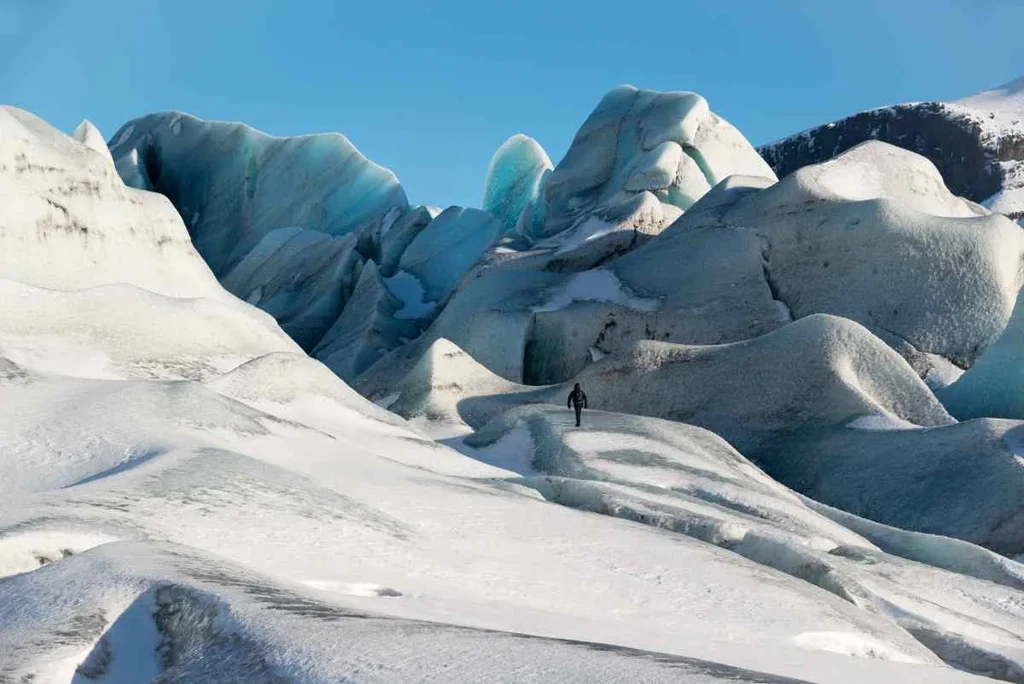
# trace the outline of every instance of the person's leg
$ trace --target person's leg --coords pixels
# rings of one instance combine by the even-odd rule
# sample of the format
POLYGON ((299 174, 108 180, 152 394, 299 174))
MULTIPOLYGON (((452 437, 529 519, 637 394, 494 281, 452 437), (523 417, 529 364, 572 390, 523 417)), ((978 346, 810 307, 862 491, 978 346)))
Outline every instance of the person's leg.
POLYGON ((576 421, 576 427, 580 426, 581 413, 582 407, 578 404, 574 405, 576 421))

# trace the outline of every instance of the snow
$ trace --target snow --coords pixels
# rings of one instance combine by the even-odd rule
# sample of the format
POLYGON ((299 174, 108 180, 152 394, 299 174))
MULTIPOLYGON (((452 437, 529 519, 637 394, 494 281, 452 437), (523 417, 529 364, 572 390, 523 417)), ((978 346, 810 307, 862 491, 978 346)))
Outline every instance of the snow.
POLYGON ((390 408, 403 417, 448 421, 479 429, 514 407, 542 403, 562 404, 574 381, 582 384, 594 409, 680 420, 715 431, 781 482, 816 499, 890 525, 965 539, 1013 556, 1024 546, 1023 472, 1001 436, 1018 428, 1013 421, 954 422, 913 369, 894 351, 863 327, 844 319, 820 315, 804 318, 772 333, 745 342, 699 347, 649 341, 637 343, 629 355, 616 354, 589 366, 561 386, 529 387, 504 381, 448 343, 439 342, 402 381, 388 384, 403 394, 390 408), (970 453, 969 477, 964 474, 963 453, 970 453))
MULTIPOLYGON (((0 110, 0 150, 9 169, 0 207, 5 259, 0 258, 0 592, 0 680, 41 682, 230 681, 526 681, 973 682, 977 673, 1015 677, 1024 663, 1024 566, 969 542, 1014 556, 1024 548, 1020 420, 953 421, 905 358, 876 336, 889 327, 882 309, 863 322, 814 313, 813 291, 825 283, 787 266, 787 244, 763 224, 794 208, 784 184, 727 180, 666 229, 675 198, 626 192, 579 213, 615 226, 631 243, 574 249, 494 247, 507 226, 485 211, 408 209, 396 186, 338 137, 274 140, 239 125, 209 124, 178 114, 137 120, 115 136, 114 154, 128 179, 181 186, 195 235, 231 287, 276 314, 281 324, 316 317, 315 361, 267 314, 225 292, 195 251, 178 214, 159 196, 126 188, 96 151, 18 110, 0 110), (563 402, 576 379, 590 396, 580 429, 563 402), (226 238, 239 226, 237 204, 217 197, 241 198, 252 212, 237 244, 226 238), (566 383, 531 387, 511 381, 548 375, 566 383), (795 490, 871 518, 838 511, 800 497, 795 490), (330 370, 359 376, 359 394, 330 370), (782 299, 800 320, 781 316, 782 299)), ((678 144, 706 181, 745 154, 746 142, 692 94, 655 95, 621 88, 585 126, 576 142, 623 122, 623 144, 571 153, 582 178, 610 151, 617 180, 648 150, 678 144)), ((1009 317, 1003 292, 1021 255, 1000 218, 939 216, 920 207, 904 211, 938 232, 914 247, 930 255, 912 275, 923 280, 957 254, 970 297, 990 298, 981 318, 994 330, 1009 317)), ((917 174, 879 175, 883 198, 867 199, 849 181, 822 183, 815 201, 840 218, 820 231, 848 231, 849 206, 902 204, 917 174)), ((875 251, 860 256, 883 271, 861 298, 925 300, 875 251)), ((970 301, 919 325, 937 339, 972 316, 970 301)), ((880 222, 889 252, 909 239, 895 209, 880 222)), ((855 259, 863 244, 832 239, 812 258, 855 259)), ((1005 365, 1005 336, 986 353, 1005 365)), ((972 344, 990 329, 971 323, 972 344)))
POLYGON ((1024 123, 1024 77, 990 90, 984 91, 956 101, 953 104, 982 111, 984 117, 989 119, 992 125, 1005 129, 1017 129, 1024 123))
MULTIPOLYGON (((75 139, 70 138, 29 113, 10 107, 0 107, 0 204, 4 209, 4 229, 0 235, 0 274, 5 278, 42 288, 75 289, 125 282, 155 293, 176 297, 209 297, 224 301, 233 299, 224 292, 192 246, 179 216, 165 197, 124 187, 106 157, 75 139)), ((87 126, 82 135, 91 140, 87 126)))
POLYGON ((486 446, 475 448, 466 444, 464 437, 458 437, 447 440, 447 445, 460 452, 474 459, 492 466, 523 475, 531 475, 537 473, 532 464, 534 445, 530 432, 526 425, 519 424, 496 441, 486 446))
POLYGON ((75 128, 70 137, 75 140, 81 143, 103 157, 106 162, 113 166, 113 160, 102 133, 89 120, 84 120, 75 128))
MULTIPOLYGON (((1011 150, 1015 140, 1019 139, 1024 131, 1024 77, 990 90, 981 92, 954 102, 950 106, 965 113, 978 124, 991 148, 998 150, 1003 145, 1011 150)), ((1012 150, 1005 153, 997 152, 1002 173, 1002 189, 983 203, 989 210, 1019 219, 1024 212, 1024 162, 1014 157, 1012 150)))
POLYGON ((914 659, 894 651, 883 642, 856 634, 833 632, 807 632, 797 636, 795 641, 798 645, 813 650, 819 650, 859 657, 884 659, 899 662, 919 662, 914 659))
POLYGON ((614 303, 640 311, 653 311, 658 308, 658 301, 634 296, 626 290, 612 271, 597 269, 574 274, 569 280, 559 287, 548 302, 533 310, 538 313, 557 311, 565 308, 577 301, 594 301, 614 303))
POLYGON ((805 167, 765 190, 743 194, 727 209, 714 207, 707 212, 687 212, 677 224, 679 231, 710 225, 742 226, 757 233, 764 241, 764 269, 777 298, 786 303, 795 318, 822 312, 848 317, 921 352, 939 355, 967 367, 1006 325, 1022 282, 1019 264, 1024 251, 1024 232, 1012 222, 949 194, 931 163, 916 154, 873 140, 822 164, 805 167))
POLYGON ((924 157, 887 143, 871 140, 854 147, 832 160, 800 169, 779 186, 779 194, 785 189, 827 198, 833 197, 852 202, 883 199, 899 201, 902 207, 940 217, 970 218, 979 215, 977 205, 952 195, 945 186, 944 181, 933 163, 924 157))
POLYGON ((887 431, 917 429, 916 425, 880 410, 874 414, 860 417, 849 423, 847 427, 853 429, 873 431, 887 431))
POLYGON ((400 271, 393 276, 384 280, 388 290, 402 302, 402 308, 394 313, 395 317, 401 319, 417 319, 429 316, 437 307, 437 302, 424 302, 425 291, 422 283, 413 275, 404 271, 400 271))
POLYGON ((667 140, 646 153, 637 160, 631 175, 627 179, 624 184, 624 189, 631 191, 656 190, 668 188, 675 179, 683 154, 682 148, 675 141, 667 140))

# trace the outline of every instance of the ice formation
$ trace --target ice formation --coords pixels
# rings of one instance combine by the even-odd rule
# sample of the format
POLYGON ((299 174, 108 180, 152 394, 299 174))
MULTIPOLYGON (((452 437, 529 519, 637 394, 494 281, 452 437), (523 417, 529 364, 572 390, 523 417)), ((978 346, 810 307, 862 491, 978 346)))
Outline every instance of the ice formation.
POLYGON ((68 137, 19 109, 0 113, 0 508, 0 681, 482 681, 931 682, 1024 681, 1024 542, 1024 421, 1017 419, 1022 233, 1018 226, 948 192, 931 163, 887 145, 869 144, 777 182, 742 137, 695 95, 619 88, 604 98, 554 172, 537 146, 517 137, 497 154, 488 179, 489 209, 409 207, 393 175, 365 159, 340 135, 275 139, 245 127, 168 114, 136 119, 114 136, 108 158, 87 122, 68 137), (577 380, 591 398, 580 430, 563 402, 577 380))
POLYGON ((351 234, 335 237, 322 233, 293 227, 277 229, 270 232, 236 265, 222 277, 223 286, 246 301, 272 314, 284 330, 301 346, 308 351, 316 345, 338 317, 352 290, 363 259, 356 250, 356 237, 351 234))
POLYGON ((159 192, 170 199, 184 219, 195 246, 218 276, 223 276, 272 230, 294 226, 335 236, 355 232, 387 216, 390 210, 405 211, 408 207, 405 194, 393 173, 369 161, 341 134, 328 134, 281 138, 273 137, 242 124, 205 121, 183 113, 165 111, 128 122, 112 137, 111 148, 119 173, 130 186, 159 192))
POLYGON ((998 338, 966 373, 955 382, 938 391, 938 396, 954 416, 963 419, 988 416, 994 417, 1024 419, 1024 289, 1018 295, 1013 313, 1006 327, 998 338))
MULTIPOLYGON (((105 156, 85 143, 65 135, 28 112, 11 107, 0 107, 0 203, 5 209, 4 231, 0 231, 0 270, 4 277, 27 285, 55 289, 81 289, 115 283, 129 284, 156 293, 173 296, 228 298, 193 247, 173 206, 162 196, 125 187, 105 156)), ((89 140, 88 127, 79 128, 87 133, 77 137, 89 140)))
POLYGON ((776 176, 740 133, 723 119, 711 112, 705 99, 691 92, 658 92, 620 85, 605 96, 577 133, 565 157, 555 168, 544 184, 544 210, 543 235, 556 234, 584 220, 596 211, 627 203, 638 192, 652 191, 662 203, 684 211, 717 183, 734 174, 761 176, 774 180, 776 176))
POLYGON ((488 168, 482 208, 491 213, 503 223, 508 231, 515 230, 522 219, 523 223, 519 231, 532 236, 543 221, 543 207, 541 202, 543 182, 553 166, 544 149, 533 139, 522 134, 515 134, 503 143, 495 153, 488 168))

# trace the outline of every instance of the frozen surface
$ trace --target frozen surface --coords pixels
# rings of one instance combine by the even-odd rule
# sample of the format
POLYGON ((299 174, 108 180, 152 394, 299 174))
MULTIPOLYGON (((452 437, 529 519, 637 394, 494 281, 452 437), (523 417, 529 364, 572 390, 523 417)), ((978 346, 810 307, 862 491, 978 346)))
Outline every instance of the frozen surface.
POLYGON ((1024 295, 1018 294, 1016 305, 1007 327, 978 360, 972 368, 955 382, 937 393, 952 415, 958 418, 979 418, 983 416, 1024 419, 1024 295))
POLYGON ((1005 327, 1022 281, 1020 263, 1024 250, 1024 232, 1014 222, 948 194, 933 166, 922 157, 884 143, 867 142, 826 163, 802 168, 773 186, 737 197, 730 205, 714 204, 704 211, 690 210, 673 227, 673 231, 691 232, 699 228, 737 226, 755 233, 763 242, 764 273, 774 297, 784 303, 795 318, 825 312, 857 320, 884 337, 905 355, 932 353, 968 366, 1005 327))
POLYGON ((557 311, 567 307, 576 301, 591 301, 615 303, 633 309, 643 311, 654 311, 658 306, 658 301, 635 297, 625 290, 612 271, 598 269, 575 274, 559 288, 555 292, 552 299, 534 311, 540 313, 557 311))
MULTIPOLYGON (((966 307, 988 296, 987 321, 1000 331, 1017 243, 997 217, 953 215, 959 206, 926 182, 928 171, 881 154, 878 178, 857 187, 838 163, 804 188, 765 179, 726 179, 662 233, 681 208, 649 189, 602 203, 590 228, 544 245, 498 240, 508 226, 482 210, 407 208, 388 180, 335 136, 278 141, 246 129, 170 115, 135 121, 111 143, 125 177, 195 198, 201 185, 216 192, 185 219, 227 245, 217 273, 292 329, 328 366, 307 356, 269 315, 225 292, 191 246, 185 227, 164 198, 124 187, 102 154, 17 110, 0 111, 10 174, 0 209, 7 260, 0 259, 0 633, 0 680, 85 684, 90 681, 407 682, 419 681, 970 682, 979 674, 1020 681, 1024 656, 1022 566, 963 539, 1015 556, 1023 551, 1020 420, 954 422, 910 363, 943 350, 906 351, 878 309, 864 326, 801 302, 827 281, 784 269, 786 248, 753 219, 807 207, 909 206, 927 240, 886 223, 866 241, 826 240, 828 260, 855 262, 860 249, 879 270, 873 302, 902 288, 911 302, 923 295, 893 275, 900 267, 963 277, 972 295, 923 327, 938 338, 972 318, 966 307), (564 404, 570 384, 530 387, 514 381, 546 378, 582 382, 592 405, 578 430, 564 404), (360 376, 358 395, 331 371, 360 376), (842 508, 846 513, 799 497, 793 488, 842 508), (807 291, 785 297, 801 276, 807 291), (953 251, 969 266, 949 270, 953 251)), ((588 131, 629 120, 637 154, 612 155, 616 177, 649 188, 663 183, 677 144, 707 182, 746 150, 696 95, 649 96, 626 90, 639 109, 592 117, 588 131)), ((576 166, 582 179, 599 163, 576 166)))
POLYGON ((420 301, 440 302, 446 300, 460 280, 495 242, 502 232, 501 224, 490 214, 481 210, 456 207, 449 207, 429 223, 413 240, 403 254, 397 270, 406 272, 416 277, 422 284, 424 295, 420 301))
POLYGON ((692 92, 659 92, 620 85, 604 97, 579 130, 564 158, 560 161, 544 184, 545 209, 543 235, 556 234, 587 218, 596 211, 628 201, 637 192, 656 191, 662 203, 685 210, 717 183, 734 174, 745 174, 775 179, 773 172, 741 134, 724 120, 711 112, 705 99, 692 92))
POLYGON ((310 350, 317 344, 338 317, 354 287, 363 260, 356 250, 356 238, 352 234, 336 238, 322 233, 291 227, 271 231, 233 268, 221 278, 224 287, 273 316, 289 336, 305 349, 310 350))
MULTIPOLYGON (((327 365, 344 380, 351 380, 367 369, 384 353, 398 347, 418 334, 419 328, 416 319, 404 319, 397 316, 398 311, 409 306, 390 292, 396 281, 392 277, 390 288, 382 278, 374 262, 368 260, 364 265, 358 281, 341 314, 321 339, 312 354, 327 365)), ((403 274, 406 278, 415 279, 407 274, 403 274)))
POLYGON ((1019 293, 1013 313, 1004 331, 971 368, 956 381, 938 392, 938 396, 952 413, 959 418, 974 418, 986 416, 1024 419, 1024 294, 1019 293))
POLYGON ((994 89, 981 92, 954 102, 960 105, 979 110, 988 115, 992 125, 1004 129, 1019 129, 1024 122, 1024 76, 994 89))
MULTIPOLYGON (((3 229, 0 233, 0 275, 36 287, 63 289, 85 288, 121 282, 173 297, 208 297, 221 300, 231 299, 216 282, 202 258, 196 253, 173 206, 163 197, 125 187, 110 164, 109 158, 80 140, 68 137, 28 112, 11 107, 0 107, 0 204, 3 208, 3 229)), ((90 140, 89 129, 80 127, 79 139, 90 140)))
POLYGON ((335 133, 284 138, 270 136, 242 124, 207 121, 179 112, 163 112, 131 121, 113 136, 110 147, 120 175, 130 186, 156 191, 170 198, 187 223, 194 244, 218 276, 222 276, 273 230, 293 226, 337 236, 354 232, 376 221, 382 221, 391 209, 407 210, 406 197, 394 174, 366 159, 344 136, 335 133))
POLYGON ((515 134, 503 143, 495 153, 488 168, 482 208, 497 217, 505 226, 507 231, 515 230, 522 217, 525 222, 521 231, 531 236, 543 221, 543 209, 540 203, 543 179, 553 167, 544 149, 533 139, 522 134, 515 134), (523 217, 524 211, 529 211, 528 217, 523 217))
POLYGON ((102 133, 89 120, 84 120, 75 128, 70 137, 88 147, 106 159, 113 167, 113 160, 102 133))

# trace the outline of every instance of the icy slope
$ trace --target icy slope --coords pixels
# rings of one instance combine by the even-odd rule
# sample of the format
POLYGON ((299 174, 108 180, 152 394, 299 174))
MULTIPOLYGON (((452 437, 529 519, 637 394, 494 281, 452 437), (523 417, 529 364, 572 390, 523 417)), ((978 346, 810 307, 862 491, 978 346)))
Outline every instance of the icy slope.
POLYGON ((952 414, 960 418, 974 418, 986 416, 1024 419, 1024 290, 1018 294, 1016 306, 1010 320, 1001 335, 958 381, 938 392, 940 398, 952 414))
MULTIPOLYGON (((548 499, 565 506, 630 520, 696 538, 822 587, 871 612, 886 615, 930 643, 942 657, 967 667, 981 663, 1015 680, 1021 667, 1018 617, 1007 620, 1000 603, 1024 585, 1024 567, 964 543, 889 530, 851 515, 835 519, 877 536, 891 552, 921 559, 986 581, 955 576, 883 554, 859 537, 816 516, 791 492, 770 479, 714 434, 691 426, 649 418, 590 410, 585 413, 585 430, 572 428, 572 412, 551 405, 516 406, 514 394, 504 404, 490 403, 497 417, 474 434, 449 442, 479 460, 522 473, 526 483, 548 499)), ((474 419, 471 394, 487 391, 516 391, 449 344, 438 342, 430 358, 421 365, 418 378, 410 377, 389 400, 394 410, 429 420, 423 425, 438 433, 459 429, 460 418, 474 419)), ((862 480, 890 478, 894 471, 867 473, 862 480)), ((897 447, 878 462, 900 460, 897 447)), ((588 383, 589 394, 596 399, 604 389, 588 383)), ((895 503, 902 498, 889 493, 886 499, 895 503)), ((1012 494, 996 500, 1012 501, 1012 494)), ((564 388, 554 398, 563 399, 564 388)))
POLYGON ((124 187, 103 147, 98 151, 89 124, 78 128, 78 140, 70 138, 28 112, 0 106, 0 205, 3 209, 4 230, 0 232, 0 277, 32 286, 55 289, 85 288, 113 283, 131 284, 155 293, 177 297, 208 297, 225 301, 232 300, 217 283, 206 264, 195 251, 173 206, 162 196, 124 187))
POLYGON ((364 158, 345 137, 334 133, 278 139, 239 123, 209 122, 176 111, 149 115, 126 123, 111 139, 110 147, 121 177, 132 186, 155 191, 167 196, 185 219, 196 247, 219 277, 233 267, 272 230, 294 226, 338 236, 350 233, 384 217, 392 210, 400 212, 408 208, 405 195, 394 174, 364 158))
POLYGON ((824 161, 866 140, 881 140, 924 155, 937 165, 946 183, 955 193, 984 204, 993 211, 1015 218, 1024 217, 1024 78, 1003 86, 952 102, 931 102, 904 104, 863 112, 762 147, 760 151, 780 176, 787 175, 800 167, 824 161))
MULTIPOLYGON (((175 272, 177 291, 144 290, 129 277, 156 265, 160 254, 128 220, 107 224, 112 238, 127 232, 139 244, 120 258, 136 270, 83 273, 69 288, 20 281, 20 266, 0 272, 4 287, 0 338, 0 678, 21 681, 265 681, 269 682, 420 681, 424 676, 492 681, 793 681, 970 681, 898 623, 791 573, 688 536, 552 504, 516 473, 489 465, 440 445, 353 392, 318 362, 309 358, 264 314, 220 291, 204 267, 194 276, 209 296, 175 296, 198 286, 180 281, 188 271, 175 272)), ((807 509, 791 496, 779 495, 804 523, 849 545, 871 550, 870 544, 807 509)), ((40 152, 70 159, 102 159, 79 142, 61 138, 40 152)), ((34 224, 15 222, 20 204, 0 204, 0 218, 15 237, 31 234, 34 224)), ((45 259, 50 250, 38 247, 20 253, 24 262, 45 259)), ((188 247, 183 225, 174 222, 168 238, 188 247)), ((85 245, 69 242, 64 257, 73 265, 85 245)), ((182 263, 202 264, 184 248, 182 263)), ((728 448, 707 435, 717 454, 728 448)), ((1017 618, 1005 610, 1007 630, 1017 618)))
MULTIPOLYGON (((695 659, 586 642, 524 636, 376 615, 361 605, 341 606, 214 557, 171 544, 116 543, 12 580, 10 589, 43 598, 28 614, 16 616, 27 639, 49 646, 37 660, 0 671, 13 678, 42 671, 52 677, 34 677, 40 682, 144 681, 159 673, 162 681, 218 681, 259 682, 418 681, 437 672, 456 681, 584 683, 598 681, 788 684, 803 681, 695 659), (68 608, 60 606, 62 585, 76 588, 81 599, 68 608), (114 621, 105 625, 85 608, 101 604, 114 621), (76 669, 80 652, 85 658, 76 669)), ((853 661, 818 681, 853 683, 859 678, 896 682, 898 677, 926 676, 939 683, 987 681, 950 670, 917 666, 853 661)))
POLYGON ((629 355, 603 359, 563 385, 535 389, 501 380, 446 340, 439 340, 405 378, 384 388, 363 387, 402 416, 416 420, 443 421, 456 427, 442 429, 442 433, 481 427, 515 407, 546 402, 562 406, 574 380, 582 383, 594 409, 672 419, 713 430, 785 485, 823 502, 890 525, 969 540, 1013 557, 1024 553, 1024 509, 1020 504, 1024 483, 1019 463, 1022 422, 981 420, 957 425, 901 356, 852 321, 828 316, 812 316, 750 341, 724 345, 697 347, 655 342, 639 342, 629 355))
POLYGON ((712 112, 702 96, 689 92, 659 92, 621 85, 607 93, 578 131, 567 153, 543 184, 544 212, 543 235, 553 235, 587 219, 594 211, 627 203, 638 193, 650 191, 664 204, 684 211, 712 187, 728 176, 736 174, 763 176, 774 180, 774 174, 741 134, 727 122, 712 112))
POLYGON ((1024 276, 1019 266, 1024 255, 1024 231, 1013 222, 948 193, 933 166, 921 157, 882 143, 867 143, 825 164, 805 168, 775 184, 733 176, 706 195, 670 227, 623 255, 611 253, 600 268, 565 269, 558 246, 535 245, 532 250, 497 255, 464 281, 433 325, 402 357, 410 364, 436 339, 450 339, 503 378, 535 384, 559 382, 577 373, 599 355, 623 353, 639 340, 650 339, 689 344, 720 344, 757 337, 797 319, 821 312, 859 321, 901 353, 924 378, 956 376, 954 364, 967 368, 1006 327, 1024 276))
MULTIPOLYGON (((648 648, 673 653, 730 654, 724 640, 746 642, 751 651, 728 660, 792 673, 815 665, 814 651, 837 649, 835 642, 816 642, 810 634, 820 631, 842 633, 842 649, 870 649, 888 659, 935 662, 899 629, 809 585, 701 544, 544 504, 508 479, 509 473, 484 466, 336 402, 294 369, 297 399, 285 388, 265 394, 260 387, 267 367, 226 381, 233 395, 280 408, 287 419, 222 399, 190 383, 147 383, 126 386, 108 381, 85 381, 106 400, 28 401, 40 381, 49 393, 66 380, 23 380, 9 390, 20 405, 50 407, 62 416, 5 426, 5 474, 60 473, 63 478, 20 487, 0 512, 0 557, 16 571, 112 540, 159 540, 185 544, 270 575, 307 599, 288 598, 287 605, 312 605, 291 629, 348 606, 392 615, 648 648), (76 455, 74 471, 51 450, 57 444, 76 455), (769 605, 787 595, 788 614, 781 622, 769 605), (789 666, 768 655, 782 647, 793 653, 789 666), (604 621, 609 610, 619 614, 614 626, 604 621), (662 575, 659 584, 648 581, 654 568, 662 575), (293 405, 300 398, 323 411, 293 405), (589 549, 576 544, 582 537, 594 541, 589 549), (141 416, 149 416, 150 428, 138 425, 141 416), (710 617, 694 623, 694 613, 710 617)), ((60 641, 4 628, 3 668, 43 674, 63 655, 84 662, 102 631, 117 630, 116 617, 153 584, 146 581, 115 590, 117 597, 94 597, 60 575, 49 582, 46 568, 0 584, 0 591, 22 592, 33 583, 36 611, 74 595, 93 628, 61 629, 53 617, 31 623, 74 635, 71 646, 53 653, 60 641)), ((291 655, 294 641, 281 634, 257 640, 259 656, 295 667, 310 660, 291 655)), ((92 588, 124 581, 116 567, 86 570, 92 588)), ((332 663, 338 641, 304 643, 316 663, 332 663)), ((231 572, 225 561, 203 560, 192 581, 231 572)), ((225 610, 245 612, 248 600, 222 588, 216 592, 225 610)), ((217 636, 185 625, 186 635, 204 649, 217 647, 217 636)), ((176 554, 151 570, 164 577, 181 563, 176 554)), ((254 630, 271 629, 274 619, 252 618, 254 630)), ((260 604, 272 599, 272 591, 254 588, 260 604)), ((259 582, 241 579, 221 583, 242 588, 259 582)), ((379 652, 374 661, 386 666, 387 655, 379 652)))
POLYGON ((336 238, 323 233, 292 227, 271 231, 233 268, 222 277, 224 287, 272 315, 286 332, 304 349, 311 350, 338 317, 354 286, 358 267, 363 261, 356 249, 356 237, 351 234, 336 238))

